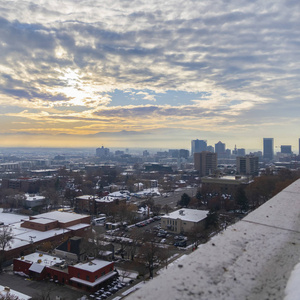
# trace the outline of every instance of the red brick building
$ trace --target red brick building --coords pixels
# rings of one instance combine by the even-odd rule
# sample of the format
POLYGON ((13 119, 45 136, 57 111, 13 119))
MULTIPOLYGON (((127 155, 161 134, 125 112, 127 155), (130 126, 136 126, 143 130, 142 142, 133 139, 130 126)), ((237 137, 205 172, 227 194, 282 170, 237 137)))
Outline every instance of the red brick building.
POLYGON ((46 213, 35 216, 31 216, 29 220, 24 220, 11 226, 12 230, 13 240, 10 246, 5 248, 3 252, 0 249, 0 254, 3 254, 6 260, 21 256, 32 252, 32 248, 47 242, 58 243, 72 236, 84 236, 90 228, 90 216, 64 212, 55 211, 46 213))
POLYGON ((67 265, 65 261, 60 258, 41 253, 34 253, 14 260, 13 269, 15 273, 21 272, 36 280, 43 280, 47 279, 56 283, 67 284, 77 288, 92 292, 96 291, 105 286, 117 276, 117 272, 114 269, 114 263, 97 259, 85 263, 81 263, 74 265, 67 265))

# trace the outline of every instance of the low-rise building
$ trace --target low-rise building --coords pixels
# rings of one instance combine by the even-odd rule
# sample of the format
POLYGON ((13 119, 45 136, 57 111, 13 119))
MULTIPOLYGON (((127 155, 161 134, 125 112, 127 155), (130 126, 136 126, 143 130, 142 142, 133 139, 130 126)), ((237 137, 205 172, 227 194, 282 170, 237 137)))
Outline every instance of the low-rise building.
POLYGON ((68 265, 66 261, 51 255, 36 252, 29 255, 14 259, 13 265, 13 269, 15 273, 21 272, 34 279, 39 280, 47 279, 56 283, 65 284, 91 292, 93 292, 108 284, 110 280, 117 276, 117 272, 114 269, 114 263, 97 259, 88 262, 75 264, 76 265, 68 265))
POLYGON ((8 225, 11 229, 11 233, 13 237, 12 241, 1 251, 7 260, 16 257, 21 256, 29 252, 31 248, 49 242, 56 243, 69 237, 75 236, 84 236, 90 228, 90 216, 57 211, 54 211, 30 217, 15 223, 8 225))
POLYGON ((234 192, 238 186, 243 185, 245 185, 249 183, 249 177, 247 176, 243 176, 239 175, 233 176, 227 175, 229 176, 217 176, 209 177, 211 176, 202 177, 201 179, 202 187, 204 188, 213 189, 222 193, 229 194, 234 192))
POLYGON ((188 233, 192 231, 196 227, 200 229, 205 227, 205 223, 208 211, 183 208, 161 217, 161 225, 162 229, 170 232, 178 234, 183 233, 188 233))

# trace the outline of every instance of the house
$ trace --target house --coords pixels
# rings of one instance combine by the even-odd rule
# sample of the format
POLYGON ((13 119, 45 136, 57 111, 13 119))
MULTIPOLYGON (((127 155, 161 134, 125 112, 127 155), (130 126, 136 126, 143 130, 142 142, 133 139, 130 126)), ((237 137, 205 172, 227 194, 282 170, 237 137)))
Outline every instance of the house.
POLYGON ((25 274, 36 280, 45 280, 47 279, 56 283, 63 284, 67 284, 74 287, 85 290, 89 292, 93 292, 105 286, 114 278, 119 274, 114 269, 114 263, 97 259, 88 262, 75 264, 76 265, 68 265, 65 260, 63 260, 58 257, 42 253, 35 252, 29 255, 14 259, 13 264, 13 269, 15 273, 20 273, 25 274))
POLYGON ((178 234, 183 233, 188 233, 192 231, 196 226, 204 229, 207 215, 209 211, 192 209, 183 208, 178 210, 171 213, 165 215, 161 217, 161 226, 163 230, 174 233, 178 234))

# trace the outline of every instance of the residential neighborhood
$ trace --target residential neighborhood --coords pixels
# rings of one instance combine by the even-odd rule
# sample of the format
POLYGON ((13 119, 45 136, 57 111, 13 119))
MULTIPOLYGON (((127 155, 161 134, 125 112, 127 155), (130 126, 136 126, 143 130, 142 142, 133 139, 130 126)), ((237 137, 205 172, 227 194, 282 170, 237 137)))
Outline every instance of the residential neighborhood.
MULTIPOLYGON (((191 156, 179 156, 175 159, 174 150, 144 155, 139 154, 113 155, 109 151, 74 155, 71 151, 63 155, 44 153, 42 158, 40 153, 33 153, 21 157, 2 154, 0 200, 0 262, 2 274, 7 279, 14 276, 50 286, 54 289, 64 287, 78 292, 78 299, 83 296, 93 299, 99 299, 119 297, 124 298, 143 283, 156 276, 172 262, 195 251, 199 245, 207 242, 210 238, 224 230, 264 203, 275 193, 299 176, 299 170, 294 169, 298 162, 292 160, 289 167, 281 168, 262 159, 252 175, 241 175, 233 162, 242 161, 234 156, 226 158, 228 164, 224 164, 224 156, 211 174, 201 175, 191 156)), ((33 299, 38 296, 33 294, 26 296, 33 299)), ((6 287, 12 292, 14 287, 6 287)))

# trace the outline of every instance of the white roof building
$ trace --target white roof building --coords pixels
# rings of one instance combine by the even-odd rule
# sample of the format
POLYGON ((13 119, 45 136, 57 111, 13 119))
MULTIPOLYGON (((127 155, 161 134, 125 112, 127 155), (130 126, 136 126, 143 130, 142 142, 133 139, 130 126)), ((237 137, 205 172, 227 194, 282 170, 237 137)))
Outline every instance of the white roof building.
POLYGON ((163 216, 162 215, 161 222, 162 229, 175 233, 181 233, 188 232, 192 231, 195 226, 199 226, 204 229, 205 222, 206 216, 207 218, 208 211, 203 210, 199 210, 183 208, 163 216))

